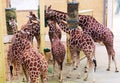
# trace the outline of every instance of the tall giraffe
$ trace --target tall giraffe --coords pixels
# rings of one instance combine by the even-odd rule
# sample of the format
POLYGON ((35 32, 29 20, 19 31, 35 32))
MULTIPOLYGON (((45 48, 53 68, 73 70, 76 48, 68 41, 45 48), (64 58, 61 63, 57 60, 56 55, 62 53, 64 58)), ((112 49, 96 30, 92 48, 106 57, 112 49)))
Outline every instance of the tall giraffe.
POLYGON ((55 61, 56 61, 59 67, 59 81, 62 82, 62 77, 63 63, 65 56, 66 50, 65 52, 65 47, 60 40, 61 36, 61 33, 60 28, 59 30, 57 26, 56 28, 56 22, 51 20, 48 20, 48 25, 51 30, 50 29, 51 38, 50 36, 51 43, 51 47, 53 58, 53 77, 54 75, 55 65, 55 61))
POLYGON ((47 62, 42 54, 39 53, 35 50, 34 49, 31 43, 28 38, 29 34, 29 33, 22 30, 20 31, 19 31, 14 35, 12 39, 12 43, 9 49, 8 54, 8 63, 9 65, 12 61, 14 63, 15 61, 18 65, 18 68, 20 68, 20 64, 22 66, 24 73, 26 77, 28 83, 39 83, 39 76, 41 76, 41 79, 42 83, 47 83, 47 78, 48 66, 47 62), (30 77, 30 81, 29 79, 30 77))
MULTIPOLYGON (((28 22, 26 24, 22 26, 21 30, 25 31, 26 33, 26 31, 30 33, 29 34, 28 38, 33 44, 33 41, 34 35, 37 41, 37 47, 39 50, 40 44, 40 28, 38 20, 36 16, 35 17, 35 13, 34 15, 31 11, 28 17, 29 17, 29 18, 28 22), (33 20, 34 20, 34 21, 33 22, 33 20)), ((16 71, 15 75, 17 75, 18 77, 19 67, 18 69, 18 65, 15 61, 14 63, 14 68, 16 71)), ((10 22, 11 26, 16 26, 15 21, 11 19, 10 22)), ((14 34, 18 31, 13 31, 14 33, 14 34)), ((8 54, 10 54, 9 52, 8 54)), ((14 29, 14 28, 13 27, 13 29, 14 29)), ((11 48, 10 47, 10 49, 11 49, 11 48)), ((10 52, 11 52, 11 51, 10 50, 10 52)))
MULTIPOLYGON (((100 23, 93 17, 89 15, 79 15, 78 19, 78 23, 81 28, 83 29, 84 33, 86 33, 90 35, 92 37, 94 41, 100 43, 98 42, 103 42, 104 46, 105 45, 108 55, 108 66, 107 71, 110 71, 111 59, 113 59, 115 66, 115 72, 119 72, 118 70, 116 61, 115 56, 115 52, 113 46, 114 48, 113 43, 114 36, 112 32, 111 30, 110 32, 110 29, 100 23)), ((48 19, 52 17, 56 17, 54 18, 59 19, 66 21, 67 17, 67 13, 66 13, 56 10, 51 9, 51 6, 47 8, 45 14, 46 19, 48 19)))
POLYGON ((30 33, 29 36, 30 41, 33 43, 33 41, 34 35, 37 41, 37 47, 39 50, 40 46, 40 40, 41 42, 40 35, 40 26, 39 21, 35 15, 36 14, 34 14, 31 12, 29 12, 29 17, 28 15, 29 19, 28 22, 24 25, 22 26, 21 30, 28 31, 30 33))
MULTIPOLYGON (((69 34, 70 38, 68 40, 68 42, 67 42, 70 49, 71 57, 72 61, 71 68, 73 64, 75 67, 78 67, 80 60, 80 55, 79 57, 80 51, 83 51, 87 58, 88 64, 89 62, 89 66, 90 68, 94 69, 94 67, 94 65, 93 60, 95 56, 95 45, 93 40, 89 35, 82 32, 79 28, 74 28, 76 29, 72 28, 74 29, 67 28, 67 24, 64 22, 60 20, 55 20, 57 19, 49 18, 54 20, 57 21, 58 24, 62 30, 68 34, 69 34)), ((86 72, 86 76, 84 80, 87 80, 88 78, 88 73, 86 70, 85 74, 86 72)), ((72 76, 71 75, 71 72, 72 70, 70 67, 70 72, 68 77, 72 76)), ((78 79, 79 77, 81 75, 78 75, 78 79)), ((94 71, 93 69, 93 73, 94 73, 94 71)))

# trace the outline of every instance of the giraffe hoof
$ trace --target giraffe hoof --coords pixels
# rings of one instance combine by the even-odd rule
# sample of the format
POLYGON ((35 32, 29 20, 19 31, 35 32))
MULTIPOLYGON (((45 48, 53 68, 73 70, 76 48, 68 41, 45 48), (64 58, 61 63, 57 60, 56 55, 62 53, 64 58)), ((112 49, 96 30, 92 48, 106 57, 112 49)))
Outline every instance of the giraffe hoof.
POLYGON ((66 78, 71 78, 71 76, 67 76, 66 78))
POLYGON ((25 78, 23 78, 22 82, 25 82, 25 78))
POLYGON ((63 82, 62 78, 60 81, 59 79, 59 83, 62 83, 63 82))
POLYGON ((77 77, 77 79, 81 79, 79 74, 77 77))
POLYGON ((73 68, 73 70, 77 70, 77 68, 73 68))
POLYGON ((83 67, 86 69, 87 69, 87 66, 83 67))
POLYGON ((120 71, 116 70, 115 73, 116 71, 116 73, 120 71))
POLYGON ((106 68, 106 71, 110 71, 109 67, 107 70, 106 68))
POLYGON ((78 68, 78 66, 75 67, 78 68))
POLYGON ((87 78, 85 78, 84 81, 87 81, 87 78))

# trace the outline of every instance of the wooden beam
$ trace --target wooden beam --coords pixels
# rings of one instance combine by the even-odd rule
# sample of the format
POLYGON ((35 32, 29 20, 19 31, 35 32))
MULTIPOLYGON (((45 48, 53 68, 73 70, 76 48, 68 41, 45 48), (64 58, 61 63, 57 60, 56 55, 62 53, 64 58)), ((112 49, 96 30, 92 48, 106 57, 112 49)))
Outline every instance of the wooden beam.
POLYGON ((40 35, 41 39, 40 50, 43 54, 44 53, 45 43, 45 27, 44 20, 45 22, 44 15, 44 9, 45 5, 44 4, 44 0, 39 0, 40 10, 40 35))
POLYGON ((6 28, 5 23, 5 12, 6 0, 0 0, 0 15, 1 13, 0 18, 0 83, 6 83, 6 74, 5 63, 5 59, 4 48, 3 39, 4 35, 4 31, 5 29, 3 28, 6 28))

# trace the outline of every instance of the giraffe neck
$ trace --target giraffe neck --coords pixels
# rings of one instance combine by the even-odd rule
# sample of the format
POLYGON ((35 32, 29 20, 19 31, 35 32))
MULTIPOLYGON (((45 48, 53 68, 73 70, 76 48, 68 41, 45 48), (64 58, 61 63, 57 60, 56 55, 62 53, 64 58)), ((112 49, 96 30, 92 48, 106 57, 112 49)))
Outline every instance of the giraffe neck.
MULTIPOLYGON (((94 23, 92 22, 97 23, 96 19, 89 15, 79 15, 78 19, 79 23, 79 27, 80 25, 84 30, 84 27, 89 26, 87 25, 94 23)), ((55 17, 57 19, 66 21, 67 19, 67 13, 62 12, 57 10, 51 10, 51 12, 52 12, 50 16, 55 17)))
POLYGON ((49 30, 50 31, 55 31, 56 29, 56 23, 52 21, 50 21, 48 22, 49 30))
POLYGON ((60 19, 66 21, 67 17, 67 13, 55 10, 51 10, 52 12, 50 16, 52 16, 56 18, 56 19, 60 19))
POLYGON ((76 30, 74 29, 72 29, 68 28, 66 23, 62 21, 57 21, 58 24, 61 29, 65 32, 70 35, 72 31, 76 30))
POLYGON ((14 36, 12 40, 13 44, 11 44, 15 47, 17 47, 15 48, 20 50, 18 51, 22 51, 31 47, 32 46, 30 41, 29 40, 27 35, 26 34, 28 33, 17 32, 14 36))

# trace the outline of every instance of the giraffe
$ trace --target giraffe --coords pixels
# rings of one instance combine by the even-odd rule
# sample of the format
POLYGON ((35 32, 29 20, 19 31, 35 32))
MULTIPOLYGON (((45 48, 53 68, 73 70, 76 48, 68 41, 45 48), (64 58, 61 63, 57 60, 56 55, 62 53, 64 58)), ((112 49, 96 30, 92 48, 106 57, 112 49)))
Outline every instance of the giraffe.
POLYGON ((40 28, 39 21, 35 15, 36 14, 34 14, 31 12, 29 12, 29 17, 28 15, 29 19, 28 22, 26 24, 22 26, 21 30, 22 30, 30 32, 29 37, 30 40, 33 44, 33 41, 34 35, 37 41, 37 47, 39 50, 40 46, 40 40, 41 42, 40 35, 40 28))
POLYGON ((51 43, 51 47, 53 58, 53 77, 54 75, 55 65, 55 61, 56 61, 59 67, 59 81, 62 82, 62 77, 63 63, 65 56, 66 50, 65 52, 65 47, 60 40, 61 35, 62 34, 58 32, 60 31, 61 33, 60 28, 59 30, 57 26, 56 28, 56 22, 51 20, 48 20, 48 25, 51 30, 50 34, 53 36, 50 37, 51 43))
POLYGON ((17 24, 14 18, 12 18, 9 20, 9 24, 12 28, 13 33, 14 35, 17 31, 17 24))
POLYGON ((59 27, 60 26, 57 26, 55 21, 49 21, 51 22, 47 21, 49 22, 48 27, 49 25, 49 33, 48 31, 50 42, 52 42, 52 38, 54 37, 53 33, 54 34, 53 32, 57 33, 56 34, 59 38, 60 40, 61 38, 61 31, 59 27))
MULTIPOLYGON (((39 33, 40 35, 40 30, 39 23, 37 18, 34 14, 30 12, 30 15, 28 16, 29 18, 28 22, 24 25, 22 26, 21 30, 29 32, 29 34, 28 38, 32 43, 33 41, 34 35, 37 41, 37 47, 39 50, 40 44, 40 37, 39 33), (34 20, 34 21, 33 22, 33 20, 34 20)), ((17 63, 16 65, 16 61, 13 65, 14 65, 14 68, 16 71, 15 75, 18 76, 18 71, 21 69, 17 67, 18 65, 17 63)), ((11 21, 10 22, 11 25, 15 25, 15 23, 13 20, 11 21)), ((16 30, 15 34, 17 32, 16 30)), ((10 54, 9 52, 8 54, 10 54)), ((11 77, 12 77, 12 76, 11 75, 11 77)))
MULTIPOLYGON (((110 29, 100 23, 93 17, 89 15, 79 15, 78 18, 78 23, 80 27, 81 27, 84 32, 85 33, 89 34, 93 39, 94 41, 100 43, 98 42, 103 42, 104 46, 105 45, 108 55, 108 68, 105 70, 110 71, 111 59, 113 59, 115 67, 115 72, 119 72, 117 66, 117 64, 115 56, 115 52, 113 46, 114 48, 113 44, 114 36, 112 32, 111 30, 110 32, 110 29)), ((46 19, 49 19, 51 17, 55 17, 56 19, 60 19, 66 21, 67 17, 67 13, 66 13, 56 10, 51 9, 51 6, 50 6, 46 9, 45 14, 46 19)))
MULTIPOLYGON (((80 62, 80 55, 79 57, 80 51, 83 51, 87 58, 87 60, 89 64, 89 68, 93 70, 92 74, 93 73, 94 75, 94 66, 95 68, 93 60, 95 57, 95 45, 93 39, 87 34, 86 34, 83 32, 78 28, 72 28, 74 29, 67 28, 67 24, 61 20, 55 19, 54 17, 52 18, 48 18, 51 19, 57 22, 60 28, 70 36, 67 42, 70 49, 70 51, 72 62, 70 70, 68 77, 70 78, 71 76, 72 66, 75 66, 77 69, 80 62)), ((88 78, 88 71, 85 70, 85 72, 86 76, 84 80, 86 81, 88 78)), ((80 78, 80 74, 79 74, 77 78, 80 78)))
POLYGON ((39 76, 41 76, 41 79, 42 83, 47 83, 47 78, 48 66, 47 62, 42 54, 38 53, 33 47, 31 43, 28 38, 29 34, 30 33, 26 31, 26 32, 22 30, 19 31, 13 36, 12 40, 12 44, 11 44, 9 49, 8 52, 8 63, 9 65, 12 61, 13 63, 15 62, 19 65, 16 67, 20 68, 20 64, 22 66, 25 76, 27 80, 27 83, 39 83, 39 76))

